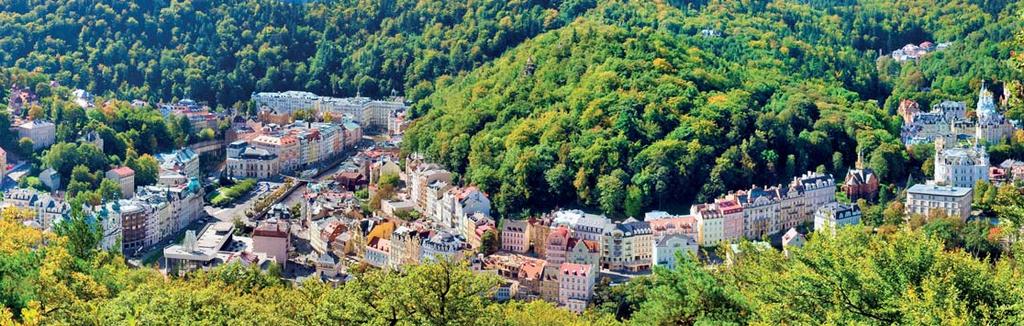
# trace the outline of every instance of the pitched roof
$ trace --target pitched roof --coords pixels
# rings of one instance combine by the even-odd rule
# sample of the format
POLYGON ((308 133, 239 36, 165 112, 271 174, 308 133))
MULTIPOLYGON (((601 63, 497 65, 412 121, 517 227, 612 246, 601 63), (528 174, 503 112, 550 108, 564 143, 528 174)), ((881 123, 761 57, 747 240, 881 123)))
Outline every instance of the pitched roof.
POLYGON ((110 170, 110 172, 112 172, 116 174, 120 177, 124 177, 131 176, 135 174, 135 171, 130 168, 126 166, 121 166, 110 170))

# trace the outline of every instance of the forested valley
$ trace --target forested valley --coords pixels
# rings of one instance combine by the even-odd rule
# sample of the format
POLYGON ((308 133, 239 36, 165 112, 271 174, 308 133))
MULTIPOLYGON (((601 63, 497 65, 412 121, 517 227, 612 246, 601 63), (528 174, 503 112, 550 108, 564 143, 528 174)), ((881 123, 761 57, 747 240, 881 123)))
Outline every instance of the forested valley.
MULTIPOLYGON (((477 186, 489 194, 500 219, 526 218, 559 207, 584 207, 622 220, 656 208, 679 212, 735 189, 782 183, 811 169, 840 177, 859 159, 882 179, 881 204, 865 207, 863 225, 828 234, 810 234, 805 248, 783 253, 742 243, 739 260, 712 266, 684 255, 676 266, 621 285, 600 284, 589 311, 579 316, 541 301, 497 304, 487 299, 499 281, 455 263, 425 264, 402 272, 356 271, 351 280, 335 288, 317 281, 289 284, 273 275, 233 264, 182 278, 169 278, 150 268, 129 268, 120 253, 97 251, 98 230, 80 220, 49 234, 21 225, 31 212, 5 208, 0 215, 0 325, 109 324, 642 325, 744 324, 1021 324, 1024 289, 1018 231, 1024 223, 1024 197, 1016 187, 987 188, 975 202, 999 218, 1001 227, 942 219, 926 221, 908 219, 898 199, 907 182, 929 178, 930 146, 906 148, 900 140, 899 101, 911 98, 925 108, 944 100, 966 101, 971 108, 982 83, 1007 101, 1003 107, 1011 119, 1024 119, 1022 5, 1009 0, 742 0, 385 1, 161 0, 144 2, 13 0, 0 2, 0 97, 6 100, 11 83, 27 86, 42 99, 40 108, 24 113, 58 121, 56 146, 36 155, 8 132, 11 117, 0 113, 0 146, 40 161, 82 181, 74 188, 89 201, 103 201, 105 186, 88 174, 115 161, 133 167, 152 183, 155 153, 216 135, 161 116, 155 109, 131 107, 133 98, 153 103, 191 98, 216 108, 252 114, 251 92, 305 90, 331 96, 405 96, 415 121, 401 144, 404 154, 419 153, 455 172, 458 183, 477 186), (887 55, 905 44, 946 43, 948 47, 913 61, 897 62, 887 55), (84 110, 64 100, 73 88, 87 89, 102 99, 96 109, 84 110), (102 152, 72 143, 81 131, 96 131, 111 146, 102 152)), ((1024 133, 989 148, 992 161, 1024 157, 1024 133)))

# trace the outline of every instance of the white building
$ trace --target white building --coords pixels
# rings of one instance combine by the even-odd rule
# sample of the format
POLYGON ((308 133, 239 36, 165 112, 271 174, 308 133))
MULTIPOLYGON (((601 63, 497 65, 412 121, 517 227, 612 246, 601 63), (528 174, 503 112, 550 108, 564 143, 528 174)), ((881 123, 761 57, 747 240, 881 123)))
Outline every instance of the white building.
POLYGON ((795 228, 790 228, 781 238, 784 254, 788 257, 790 248, 798 248, 803 247, 806 241, 806 237, 802 234, 798 232, 795 228))
POLYGON ((982 180, 987 181, 989 178, 989 157, 985 149, 981 147, 961 148, 963 147, 944 148, 943 144, 946 143, 942 140, 936 140, 936 150, 934 160, 934 179, 937 184, 959 187, 973 187, 976 181, 982 180))
POLYGON ((30 210, 35 213, 34 222, 44 229, 51 229, 55 223, 61 220, 70 213, 70 205, 64 201, 53 197, 47 192, 43 192, 29 188, 14 188, 3 193, 3 205, 16 207, 30 210))
POLYGON ((907 213, 912 214, 918 214, 927 216, 931 214, 933 210, 938 210, 950 217, 957 217, 964 221, 970 216, 971 205, 973 189, 968 187, 957 187, 917 184, 907 190, 906 209, 907 213))
POLYGON ((858 205, 854 204, 846 204, 832 203, 818 208, 815 214, 814 221, 814 230, 820 232, 827 229, 834 233, 837 228, 860 223, 862 214, 858 205))
POLYGON ((661 266, 671 269, 675 267, 676 261, 675 254, 679 253, 683 255, 693 254, 696 258, 698 247, 697 241, 691 237, 683 234, 666 234, 656 238, 652 238, 654 250, 653 251, 652 261, 653 265, 661 266))
POLYGON ((234 227, 231 222, 218 222, 205 226, 198 236, 191 230, 187 231, 182 244, 169 246, 163 250, 166 268, 170 271, 186 272, 202 268, 208 268, 216 265, 220 251, 233 239, 234 227))
POLYGON ((1015 129, 1013 125, 998 111, 991 92, 982 84, 980 90, 976 109, 976 113, 978 118, 975 133, 975 137, 980 144, 995 144, 1011 137, 1015 129))
POLYGON ((52 122, 31 120, 17 126, 18 136, 19 138, 27 138, 31 140, 33 144, 33 149, 36 150, 49 147, 55 143, 55 138, 56 126, 52 122))
POLYGON ((281 172, 281 168, 278 156, 266 150, 249 145, 246 141, 237 141, 228 145, 226 159, 226 168, 225 173, 229 176, 237 178, 249 178, 266 179, 278 176, 281 172))
POLYGON ((421 261, 426 262, 432 261, 436 259, 446 259, 454 261, 462 258, 462 252, 469 248, 463 236, 444 231, 441 231, 434 235, 423 240, 421 247, 421 261))
POLYGON ((348 115, 356 118, 360 124, 369 128, 379 128, 384 129, 388 127, 389 119, 395 112, 407 109, 406 105, 400 100, 374 100, 364 97, 338 98, 321 96, 308 92, 289 91, 281 93, 271 93, 265 92, 252 94, 252 99, 258 108, 272 110, 279 114, 290 114, 296 110, 305 109, 313 109, 319 112, 329 113, 338 118, 348 115))

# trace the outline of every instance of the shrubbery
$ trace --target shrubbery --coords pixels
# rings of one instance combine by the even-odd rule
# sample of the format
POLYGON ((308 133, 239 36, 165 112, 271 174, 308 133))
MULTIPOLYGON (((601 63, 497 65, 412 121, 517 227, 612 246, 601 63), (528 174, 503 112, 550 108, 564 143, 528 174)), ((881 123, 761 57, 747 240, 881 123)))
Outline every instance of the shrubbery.
POLYGON ((222 187, 217 190, 216 193, 210 201, 211 204, 215 206, 222 206, 233 202, 250 191, 256 186, 256 179, 245 179, 230 186, 222 187))

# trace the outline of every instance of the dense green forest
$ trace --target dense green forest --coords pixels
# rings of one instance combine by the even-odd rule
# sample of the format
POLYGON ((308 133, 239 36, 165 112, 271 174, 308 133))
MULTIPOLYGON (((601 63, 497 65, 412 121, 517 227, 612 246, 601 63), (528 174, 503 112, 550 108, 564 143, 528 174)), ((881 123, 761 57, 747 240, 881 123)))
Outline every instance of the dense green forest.
MULTIPOLYGON (((1020 69, 1024 56, 1013 36, 1021 27, 1018 4, 1000 0, 908 1, 857 0, 495 1, 177 1, 127 2, 17 0, 0 2, 0 98, 12 82, 30 86, 41 98, 40 105, 25 114, 58 122, 58 145, 37 154, 6 130, 11 118, 0 112, 0 145, 13 153, 70 176, 69 192, 91 202, 109 199, 97 172, 124 163, 139 171, 139 184, 150 183, 156 172, 152 154, 189 143, 195 133, 187 123, 112 98, 158 101, 189 97, 223 107, 244 106, 251 91, 301 89, 332 95, 385 95, 394 90, 415 101, 416 122, 405 139, 404 150, 422 152, 490 193, 500 215, 515 217, 569 203, 598 207, 615 217, 712 198, 728 190, 783 181, 807 169, 842 174, 860 153, 886 184, 882 202, 890 201, 899 182, 928 175, 928 148, 905 149, 898 139, 900 122, 893 114, 900 98, 916 99, 924 106, 945 99, 972 101, 983 80, 1009 98, 1009 116, 1024 117, 1020 69), (952 42, 949 48, 912 62, 898 63, 877 54, 922 41, 952 42), (84 110, 67 101, 72 88, 84 88, 101 95, 99 108, 84 110), (102 150, 74 141, 84 131, 97 131, 108 145, 102 150)), ((233 264, 181 278, 167 278, 151 268, 129 269, 120 254, 97 251, 98 230, 76 212, 52 234, 23 227, 31 212, 0 210, 0 325, 81 324, 398 324, 421 325, 962 324, 1024 324, 1022 272, 1019 226, 1024 225, 1024 195, 1011 185, 998 188, 982 184, 975 197, 975 207, 1000 218, 1000 226, 935 217, 906 217, 899 200, 865 209, 865 226, 841 229, 836 235, 811 233, 806 247, 785 254, 744 243, 740 254, 719 248, 730 263, 709 267, 683 256, 678 265, 615 287, 603 281, 588 312, 579 317, 545 302, 496 304, 486 299, 499 281, 456 264, 426 264, 402 272, 354 271, 352 280, 335 288, 315 280, 290 285, 271 274, 233 264)), ((1024 157, 1024 139, 992 147, 993 157, 1024 157)))
POLYGON ((433 79, 473 68, 496 57, 507 48, 546 30, 559 27, 595 4, 589 0, 549 1, 407 1, 313 1, 303 4, 274 0, 225 1, 221 0, 93 1, 13 0, 0 3, 0 66, 12 66, 52 73, 61 83, 87 89, 97 94, 112 94, 159 101, 188 97, 214 105, 229 106, 245 104, 253 91, 307 90, 326 95, 389 95, 392 90, 417 97, 429 90, 433 79))
POLYGON ((920 169, 929 155, 909 155, 898 138, 901 122, 893 115, 900 98, 919 99, 925 107, 939 98, 972 101, 983 79, 996 87, 1020 76, 1007 66, 1013 32, 1020 28, 1017 5, 1002 1, 864 1, 745 1, 671 2, 605 1, 565 27, 540 34, 463 77, 437 82, 435 93, 415 104, 414 113, 420 117, 405 138, 405 150, 425 153, 461 174, 464 182, 476 184, 491 193, 500 215, 514 216, 575 202, 615 215, 636 216, 650 207, 675 208, 718 196, 729 190, 781 182, 810 169, 842 176, 862 152, 866 163, 888 184, 903 184, 909 177, 923 178, 920 169), (952 42, 950 47, 915 62, 898 63, 880 56, 907 43, 952 42))

